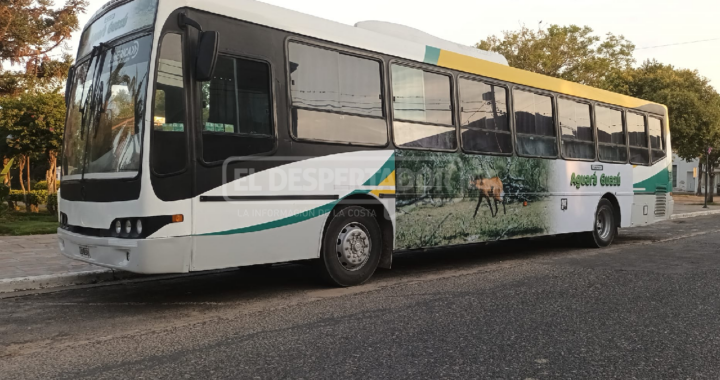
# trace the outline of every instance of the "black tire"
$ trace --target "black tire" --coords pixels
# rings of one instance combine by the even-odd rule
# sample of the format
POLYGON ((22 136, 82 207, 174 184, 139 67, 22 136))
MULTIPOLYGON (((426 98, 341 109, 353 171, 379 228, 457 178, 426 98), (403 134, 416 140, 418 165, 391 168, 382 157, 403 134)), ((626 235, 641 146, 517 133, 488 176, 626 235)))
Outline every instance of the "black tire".
POLYGON ((615 215, 613 206, 609 200, 605 199, 601 199, 596 210, 593 222, 593 230, 582 235, 582 240, 585 245, 591 248, 602 248, 610 246, 616 237, 618 228, 618 221, 615 220, 615 215))
POLYGON ((357 206, 347 206, 332 211, 323 237, 321 254, 318 266, 322 276, 330 285, 344 287, 359 285, 367 281, 374 273, 378 265, 382 250, 382 232, 372 210, 357 206), (348 251, 347 255, 340 252, 348 251))

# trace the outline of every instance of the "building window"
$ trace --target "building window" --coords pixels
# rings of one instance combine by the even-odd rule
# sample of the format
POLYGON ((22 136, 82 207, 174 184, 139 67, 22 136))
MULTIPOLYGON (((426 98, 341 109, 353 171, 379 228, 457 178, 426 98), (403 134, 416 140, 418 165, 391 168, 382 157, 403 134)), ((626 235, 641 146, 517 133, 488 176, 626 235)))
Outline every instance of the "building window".
POLYGON ((557 157, 557 150, 556 133, 554 125, 554 118, 552 101, 552 97, 538 94, 522 90, 513 90, 514 109, 516 125, 516 142, 518 154, 526 156, 545 157, 557 157))
POLYGON ((595 119, 597 127, 597 133, 599 153, 599 160, 605 162, 616 162, 623 163, 627 162, 627 150, 626 137, 623 125, 622 111, 601 106, 595 106, 595 119))
POLYGON ((273 132, 269 65, 263 62, 220 55, 218 59, 212 81, 202 83, 202 92, 203 102, 202 112, 203 128, 202 132, 203 150, 203 158, 205 162, 215 162, 224 160, 230 157, 242 157, 265 153, 273 150, 275 142, 273 132))
POLYGON ((341 53, 336 51, 290 42, 289 50, 292 108, 292 127, 293 135, 298 138, 322 141, 371 145, 385 145, 387 141, 387 125, 383 111, 381 67, 380 62, 341 53))
POLYGON ((642 165, 648 165, 650 161, 646 128, 646 121, 645 116, 631 112, 627 112, 627 119, 628 139, 630 147, 630 163, 642 165))
POLYGON ((512 137, 508 121, 507 89, 503 87, 476 81, 461 78, 459 81, 461 121, 461 139, 463 149, 469 152, 486 153, 512 154, 512 137))
POLYGON ((562 154, 564 158, 574 159, 595 160, 595 150, 594 135, 591 120, 591 105, 560 98, 558 101, 558 108, 559 122, 562 139, 561 142, 562 154))
POLYGON ((678 186, 677 183, 678 172, 677 174, 678 167, 677 165, 673 165, 672 168, 673 173, 672 176, 672 184, 673 188, 676 188, 678 186))
POLYGON ((453 122, 451 87, 451 77, 414 68, 396 65, 391 65, 392 81, 394 121, 393 126, 395 142, 399 147, 432 149, 441 150, 454 150, 457 146, 455 129, 453 122))
POLYGON ((181 171, 187 166, 187 142, 185 116, 185 98, 182 53, 182 37, 178 34, 170 33, 163 36, 159 54, 153 113, 153 126, 151 146, 151 163, 153 171, 158 174, 169 174, 181 171))
POLYGON ((652 157, 653 162, 656 162, 664 158, 665 158, 665 144, 663 139, 662 126, 662 121, 659 119, 651 116, 648 120, 648 130, 649 134, 652 157))

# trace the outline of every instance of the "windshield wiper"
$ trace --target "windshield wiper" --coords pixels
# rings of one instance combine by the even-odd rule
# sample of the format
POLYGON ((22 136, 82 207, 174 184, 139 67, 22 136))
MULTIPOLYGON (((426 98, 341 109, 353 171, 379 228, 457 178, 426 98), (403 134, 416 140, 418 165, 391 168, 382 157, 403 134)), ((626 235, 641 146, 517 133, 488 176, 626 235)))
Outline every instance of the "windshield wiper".
MULTIPOLYGON (((107 85, 107 89, 103 100, 103 87, 101 82, 100 84, 100 88, 97 94, 98 100, 102 102, 100 106, 101 108, 95 113, 93 123, 96 124, 101 116, 103 114, 107 111, 107 107, 111 96, 111 91, 113 80, 112 81, 113 71, 113 65, 114 61, 115 47, 110 50, 110 63, 109 67, 107 85)), ((99 128, 95 127, 94 132, 93 139, 96 138, 99 128)), ((104 62, 108 54, 106 53, 103 57, 103 65, 100 67, 104 67, 104 62)))
POLYGON ((94 94, 96 89, 95 82, 99 70, 97 70, 100 59, 96 59, 100 55, 105 44, 101 43, 100 44, 92 48, 90 60, 88 64, 88 71, 93 65, 93 61, 95 65, 92 69, 92 76, 96 78, 91 78, 90 88, 85 93, 85 87, 87 83, 87 72, 83 86, 83 94, 84 98, 80 100, 81 107, 78 109, 81 114, 80 137, 82 140, 84 137, 87 118, 86 112, 89 106, 92 111, 93 107, 94 101, 92 94, 94 94))
MULTIPOLYGON (((143 88, 142 83, 147 79, 148 73, 147 71, 141 80, 136 83, 134 90, 133 88, 134 110, 134 132, 135 134, 139 133, 139 122, 141 122, 145 110, 145 106, 144 95, 140 93, 143 88), (138 99, 142 96, 142 102, 138 99)), ((136 65, 135 79, 138 75, 137 66, 136 65)))

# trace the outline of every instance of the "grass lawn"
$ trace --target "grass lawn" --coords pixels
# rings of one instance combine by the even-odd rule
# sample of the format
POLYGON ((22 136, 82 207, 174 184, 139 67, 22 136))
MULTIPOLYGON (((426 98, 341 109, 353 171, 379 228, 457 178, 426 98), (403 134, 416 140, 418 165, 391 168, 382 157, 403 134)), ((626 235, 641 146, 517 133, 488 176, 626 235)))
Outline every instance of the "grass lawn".
POLYGON ((5 236, 10 235, 14 236, 23 235, 50 234, 55 233, 58 226, 57 216, 43 211, 37 213, 27 213, 23 211, 8 211, 2 216, 0 216, 0 236, 5 236))

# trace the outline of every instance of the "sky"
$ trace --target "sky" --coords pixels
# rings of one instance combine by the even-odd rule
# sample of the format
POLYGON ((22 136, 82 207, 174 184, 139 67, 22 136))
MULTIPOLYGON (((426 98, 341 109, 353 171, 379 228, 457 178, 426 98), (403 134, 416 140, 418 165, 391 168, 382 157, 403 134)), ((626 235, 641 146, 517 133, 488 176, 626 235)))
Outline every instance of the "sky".
MULTIPOLYGON (((480 0, 445 0, 440 2, 411 0, 365 0, 359 1, 337 0, 264 0, 264 2, 351 25, 359 21, 370 20, 388 21, 416 28, 441 38, 465 45, 473 45, 489 35, 500 35, 503 30, 517 30, 522 24, 533 27, 552 24, 590 26, 597 35, 613 34, 623 35, 637 46, 635 57, 638 65, 646 59, 656 59, 663 63, 694 70, 708 78, 716 89, 720 89, 720 0, 608 0, 600 1, 578 0, 509 0, 492 2, 480 0), (687 42, 709 39, 716 40, 694 43, 687 42), (672 44, 680 45, 654 47, 672 44)), ((91 0, 87 13, 80 16, 80 24, 84 25, 92 14, 104 4, 107 0, 91 0)), ((74 54, 80 34, 76 32, 70 44, 74 54)))

